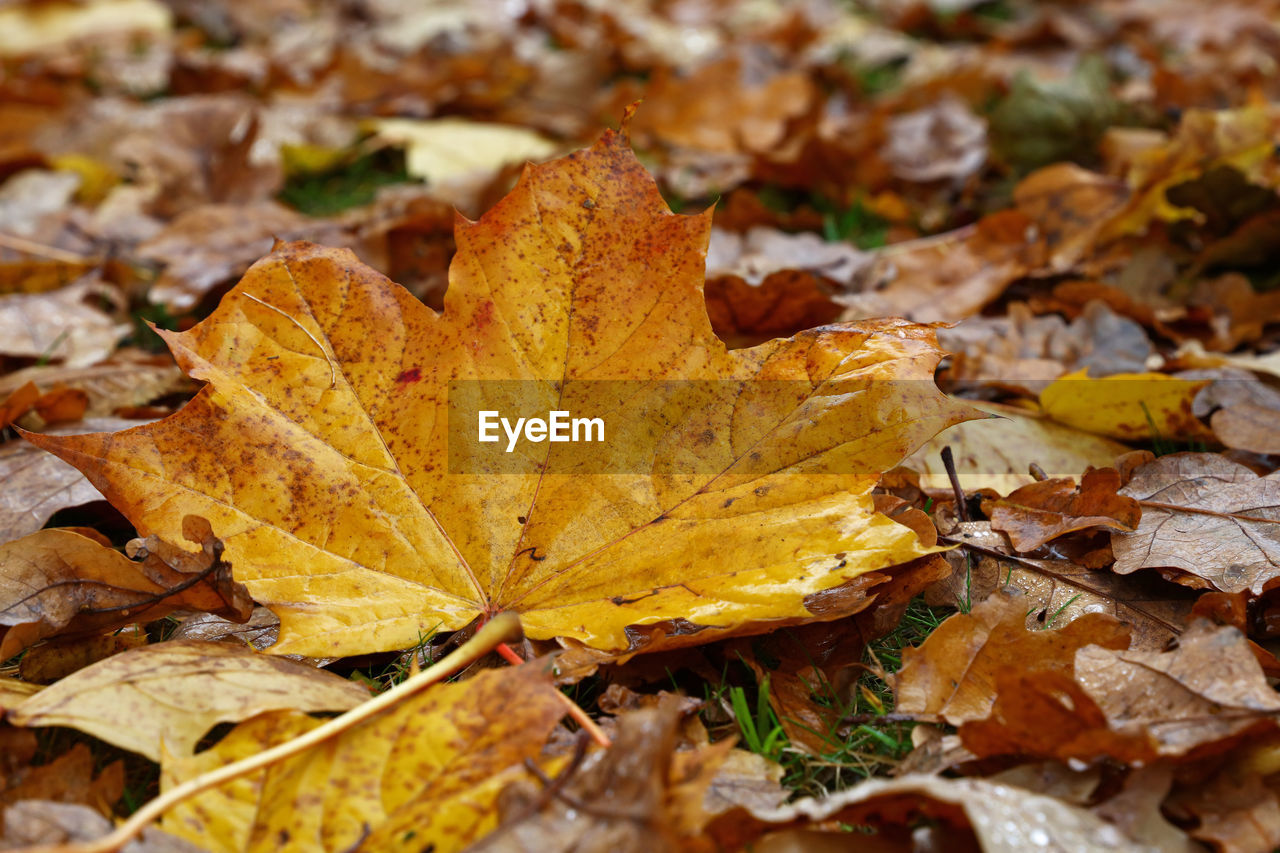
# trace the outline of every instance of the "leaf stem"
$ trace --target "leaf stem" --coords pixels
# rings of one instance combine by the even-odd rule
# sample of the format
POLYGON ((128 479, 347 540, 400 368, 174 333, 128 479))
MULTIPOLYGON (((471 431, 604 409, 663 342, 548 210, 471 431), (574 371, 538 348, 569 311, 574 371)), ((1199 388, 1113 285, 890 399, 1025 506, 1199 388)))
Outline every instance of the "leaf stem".
MULTIPOLYGON (((561 702, 565 707, 566 712, 584 731, 588 732, 594 742, 603 748, 609 748, 612 744, 611 740, 581 706, 557 690, 556 694, 561 702)), ((505 643, 501 643, 496 648, 497 653, 513 666, 518 666, 527 662, 505 643)))
POLYGON ((265 751, 190 779, 152 800, 109 834, 93 841, 41 846, 26 848, 27 853, 112 853, 142 833, 146 826, 171 807, 199 793, 298 754, 374 716, 414 693, 453 674, 519 634, 519 620, 515 614, 500 614, 492 619, 468 641, 437 663, 413 676, 401 684, 308 732, 265 751))

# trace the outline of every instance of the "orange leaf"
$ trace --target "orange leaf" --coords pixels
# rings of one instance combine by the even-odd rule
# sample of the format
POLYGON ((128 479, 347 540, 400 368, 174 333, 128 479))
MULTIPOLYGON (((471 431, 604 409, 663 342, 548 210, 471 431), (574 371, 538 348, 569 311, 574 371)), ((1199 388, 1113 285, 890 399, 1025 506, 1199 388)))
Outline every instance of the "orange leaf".
POLYGON ((141 531, 174 541, 183 514, 206 516, 225 543, 238 580, 282 617, 277 652, 329 656, 410 647, 425 630, 460 628, 481 615, 516 609, 532 639, 570 638, 596 648, 622 652, 639 644, 643 625, 659 646, 708 626, 724 632, 812 618, 805 597, 928 552, 911 530, 876 512, 870 492, 881 473, 939 430, 972 416, 966 405, 942 397, 931 380, 939 355, 931 328, 896 320, 830 326, 731 352, 712 334, 702 296, 703 258, 711 217, 673 215, 621 136, 609 132, 593 148, 528 170, 512 193, 477 223, 460 221, 445 311, 440 316, 345 252, 291 243, 256 265, 209 318, 187 333, 164 333, 181 367, 208 386, 180 412, 158 423, 115 434, 28 438, 79 467, 141 531), (601 418, 606 441, 590 444, 481 444, 470 402, 495 411, 503 403, 601 418))
POLYGON ((1132 533, 1141 519, 1141 509, 1136 499, 1116 494, 1121 484, 1118 472, 1111 468, 1086 470, 1079 487, 1071 479, 1061 478, 1042 481, 1021 487, 1004 499, 985 504, 983 510, 991 520, 993 529, 1007 533, 1015 549, 1021 552, 1034 550, 1050 540, 1070 532, 1101 526, 1132 533))

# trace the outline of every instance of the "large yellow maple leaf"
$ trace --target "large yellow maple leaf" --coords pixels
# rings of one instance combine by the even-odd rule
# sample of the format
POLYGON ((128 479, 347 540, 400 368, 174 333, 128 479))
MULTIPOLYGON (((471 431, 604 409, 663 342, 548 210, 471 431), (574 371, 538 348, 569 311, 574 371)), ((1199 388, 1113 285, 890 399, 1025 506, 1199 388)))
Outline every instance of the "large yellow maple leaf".
POLYGON ((196 513, 209 519, 238 580, 282 618, 277 652, 329 656, 406 647, 431 629, 457 629, 485 614, 516 610, 528 636, 576 641, 600 650, 622 650, 711 627, 706 636, 808 617, 805 598, 928 552, 911 530, 874 511, 871 493, 879 475, 931 436, 974 414, 941 394, 931 380, 939 354, 931 328, 897 320, 829 326, 733 352, 712 334, 701 293, 711 215, 672 215, 621 134, 606 133, 594 147, 528 170, 510 194, 476 223, 460 219, 444 312, 438 315, 346 251, 290 243, 256 264, 209 318, 185 333, 164 335, 181 367, 208 385, 185 408, 160 422, 118 433, 28 438, 76 466, 145 534, 180 542, 182 517, 196 513), (504 455, 506 441, 480 445, 471 404, 488 400, 602 417, 607 440, 598 444, 523 444, 519 453, 504 455))

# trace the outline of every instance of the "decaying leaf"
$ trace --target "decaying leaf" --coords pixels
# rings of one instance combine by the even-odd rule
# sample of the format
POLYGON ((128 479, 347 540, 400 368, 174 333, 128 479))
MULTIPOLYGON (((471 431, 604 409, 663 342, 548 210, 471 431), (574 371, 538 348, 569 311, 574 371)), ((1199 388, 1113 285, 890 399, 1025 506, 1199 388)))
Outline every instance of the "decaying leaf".
MULTIPOLYGON (((181 804, 164 821, 164 829, 218 853, 273 850, 288 842, 307 849, 340 851, 359 845, 378 850, 460 850, 492 829, 499 819, 493 802, 505 785, 530 775, 522 761, 538 758, 546 739, 563 714, 546 661, 482 672, 464 682, 434 686, 300 755, 181 804), (298 799, 299 793, 312 791, 318 794, 298 799)), ((167 787, 256 752, 315 727, 319 722, 295 713, 273 712, 244 722, 213 748, 194 756, 165 757, 163 782, 167 787)))
POLYGON ((1136 843, 1115 827, 1087 809, 1010 785, 979 779, 949 779, 923 775, 911 775, 889 781, 871 780, 823 799, 804 799, 773 810, 735 810, 719 817, 708 832, 725 849, 737 849, 769 832, 783 850, 792 849, 788 835, 812 828, 823 835, 794 835, 798 849, 837 850, 849 849, 848 826, 871 827, 875 838, 882 837, 892 850, 924 844, 949 849, 978 849, 992 853, 1021 853, 1036 849, 1098 853, 1122 849, 1155 853, 1155 849, 1136 843))
POLYGON ((975 606, 969 614, 961 613, 949 617, 917 649, 903 649, 902 667, 895 678, 896 709, 903 713, 934 714, 954 725, 987 717, 997 694, 995 688, 1001 673, 1034 667, 1036 671, 1070 675, 1076 650, 1091 645, 1120 650, 1129 646, 1129 629, 1113 617, 1098 613, 1086 614, 1059 629, 1030 632, 1025 627, 1027 608, 1022 596, 998 594, 975 606))
POLYGON ((86 743, 78 743, 46 763, 37 765, 31 764, 37 753, 37 739, 33 732, 4 726, 0 731, 0 745, 4 750, 4 760, 0 764, 0 812, 24 799, 85 804, 101 815, 111 816, 114 806, 123 793, 125 780, 124 763, 118 759, 95 773, 94 754, 86 743))
MULTIPOLYGON (((26 800, 4 809, 4 842, 25 846, 50 845, 95 841, 111 831, 111 821, 87 806, 38 800, 26 800)), ((201 848, 156 829, 147 829, 141 838, 122 847, 122 853, 199 853, 201 848)))
POLYGON ((69 726, 159 762, 162 748, 182 757, 190 754, 201 737, 216 723, 242 720, 273 709, 295 709, 307 711, 346 710, 369 698, 366 690, 353 682, 300 663, 253 652, 242 646, 216 642, 182 641, 155 644, 127 651, 79 671, 32 696, 7 714, 10 722, 23 726, 69 726))
POLYGON ((1076 654, 1076 678, 1115 727, 1150 737, 1160 755, 1183 755, 1201 745, 1241 736, 1247 732, 1274 728, 1276 711, 1280 710, 1280 699, 1269 685, 1241 632, 1230 626, 1217 627, 1199 621, 1183 634, 1176 649, 1164 652, 1086 648, 1076 654))
POLYGON ((1169 651, 1134 651, 1090 645, 1075 652, 1073 672, 1053 672, 1033 666, 1014 668, 996 677, 996 698, 989 718, 964 723, 959 732, 966 746, 979 756, 1008 755, 1085 760, 1108 758, 1141 765, 1162 757, 1183 757, 1211 744, 1216 752, 1246 736, 1273 731, 1280 700, 1267 682, 1243 635, 1235 628, 1199 621, 1183 634, 1176 649, 1169 651))
POLYGON ((1049 479, 1021 487, 1004 498, 984 504, 983 510, 991 520, 993 529, 1006 533, 1017 552, 1033 551, 1050 540, 1070 532, 1096 527, 1105 527, 1129 533, 1137 528, 1142 513, 1138 502, 1131 497, 1116 494, 1121 485, 1119 473, 1112 468, 1092 469, 1085 471, 1079 485, 1067 478, 1049 479))
POLYGON ((903 316, 919 321, 956 321, 974 315, 995 298, 1014 280, 1028 271, 1026 232, 1031 222, 1018 211, 1003 211, 985 218, 978 223, 947 234, 899 244, 880 250, 875 256, 889 283, 882 288, 851 295, 840 300, 847 305, 844 319, 891 316, 903 316))
POLYGON ((52 683, 84 667, 125 651, 148 644, 148 637, 139 625, 135 625, 133 630, 123 630, 91 636, 48 640, 26 650, 19 663, 19 674, 24 680, 42 685, 52 683))
POLYGON ((164 265, 164 271, 149 293, 152 301, 179 309, 191 309, 205 293, 243 273, 253 261, 268 251, 276 240, 303 238, 336 242, 343 240, 343 229, 339 224, 310 218, 272 201, 262 201, 250 206, 211 204, 193 208, 175 217, 166 228, 138 247, 138 254, 164 265))
POLYGON ((702 804, 717 769, 727 756, 726 744, 705 747, 695 752, 673 753, 678 714, 670 706, 634 710, 621 716, 613 745, 606 751, 590 754, 580 764, 568 763, 557 778, 541 789, 527 782, 513 784, 499 801, 503 819, 496 830, 475 847, 474 851, 517 851, 557 849, 612 850, 621 853, 679 850, 681 840, 690 841, 709 817, 702 804))
POLYGON ((96 298, 109 299, 121 308, 119 292, 98 281, 83 279, 49 293, 3 295, 0 301, 0 354, 59 360, 69 367, 85 367, 107 358, 129 330, 129 326, 91 303, 96 298))
POLYGON ((1260 477, 1249 469, 1218 454, 1182 453, 1164 456, 1138 469, 1120 493, 1138 499, 1143 509, 1141 524, 1134 533, 1112 533, 1112 547, 1116 557, 1115 571, 1124 575, 1146 567, 1176 569, 1183 581, 1232 593, 1247 590, 1259 595, 1280 573, 1280 476, 1260 477))
MULTIPOLYGON (((101 493, 74 467, 22 440, 16 440, 0 445, 0 479, 5 486, 0 492, 0 541, 10 541, 39 530, 57 510, 103 499, 101 493)), ((69 434, 87 431, 124 429, 140 423, 119 418, 91 418, 77 423, 51 429, 50 433, 69 434)))
POLYGON ((205 547, 204 553, 195 555, 153 540, 143 562, 136 562, 95 540, 68 530, 46 529, 0 546, 0 625, 9 626, 0 636, 0 659, 6 659, 42 639, 58 635, 88 635, 131 623, 157 619, 176 609, 195 609, 247 620, 253 605, 244 589, 232 579, 230 567, 221 561, 221 545, 207 530, 207 522, 193 517, 186 530, 190 540, 205 547))
POLYGON ((1131 627, 1133 649, 1163 650, 1178 636, 1191 615, 1194 597, 1188 589, 1145 572, 1129 576, 1117 575, 1108 569, 1093 570, 1068 559, 1038 559, 1011 554, 1005 537, 991 529, 991 522, 966 522, 948 534, 946 541, 962 546, 944 555, 953 565, 952 575, 926 590, 925 601, 931 605, 964 608, 972 602, 983 601, 1002 587, 1020 591, 1026 603, 1025 625, 1029 631, 1061 627, 1087 613, 1105 613, 1131 627))
POLYGON ((343 253, 306 245, 284 246, 253 269, 210 318, 188 333, 165 335, 181 366, 209 384, 185 409, 161 423, 107 436, 29 439, 81 467, 141 532, 173 541, 182 514, 202 513, 225 542, 238 579, 282 618, 278 651, 322 656, 411 646, 422 631, 460 628, 481 614, 517 609, 530 638, 569 638, 600 649, 622 651, 642 644, 631 631, 647 625, 655 648, 705 627, 730 631, 809 617, 805 597, 927 552, 911 530, 874 511, 870 491, 880 473, 939 430, 971 416, 969 408, 943 397, 929 381, 938 358, 931 329, 899 321, 825 327, 747 350, 728 351, 712 334, 701 304, 702 258, 710 218, 671 215, 621 136, 609 132, 594 148, 527 171, 516 190, 477 223, 459 223, 451 287, 442 317, 343 253), (603 444, 523 445, 519 454, 475 442, 475 413, 450 436, 460 383, 494 407, 493 379, 506 380, 504 395, 530 416, 556 408, 607 422, 603 444))

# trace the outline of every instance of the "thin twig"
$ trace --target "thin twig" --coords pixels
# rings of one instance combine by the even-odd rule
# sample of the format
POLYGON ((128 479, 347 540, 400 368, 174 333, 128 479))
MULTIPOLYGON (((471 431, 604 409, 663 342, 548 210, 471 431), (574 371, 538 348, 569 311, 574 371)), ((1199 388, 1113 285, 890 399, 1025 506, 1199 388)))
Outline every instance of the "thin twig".
MULTIPOLYGON (((557 690, 555 694, 564 706, 567 714, 585 731, 590 734, 593 741, 603 748, 609 748, 612 744, 611 740, 579 705, 567 696, 557 690)), ((513 666, 523 665, 526 661, 506 644, 502 643, 497 646, 496 652, 513 666)))
POLYGON ((970 522, 964 493, 959 481, 951 447, 947 445, 941 450, 941 457, 954 493, 958 517, 961 522, 970 522))
POLYGON ((301 330, 318 348, 328 364, 331 375, 330 390, 336 386, 336 368, 328 351, 319 340, 294 317, 276 306, 272 305, 249 293, 242 293, 243 296, 280 314, 289 320, 301 330))
POLYGON ((27 853, 113 853, 143 832, 146 826, 171 807, 195 795, 298 754, 319 744, 378 714, 416 692, 451 675, 489 653, 499 644, 519 636, 519 620, 513 613, 495 616, 469 640, 453 653, 392 689, 302 735, 265 751, 188 780, 149 802, 111 833, 94 841, 25 848, 27 853))
POLYGON ((88 256, 81 255, 39 243, 14 235, 0 232, 0 246, 28 254, 38 256, 65 263, 82 264, 94 264, 98 259, 88 256))

